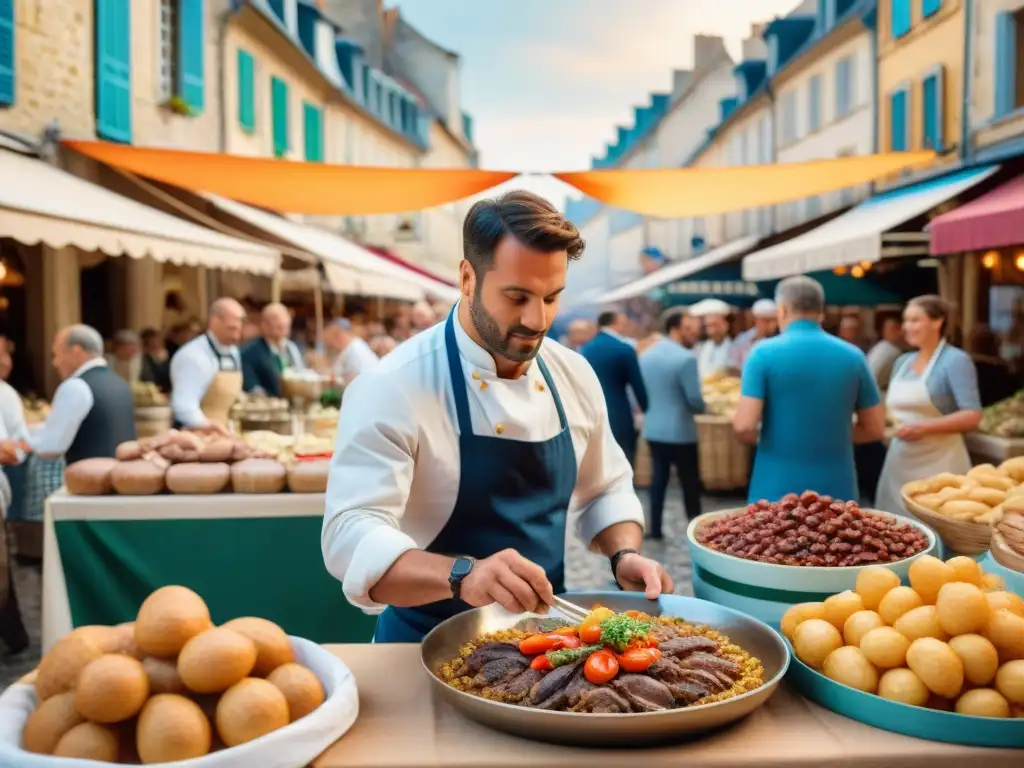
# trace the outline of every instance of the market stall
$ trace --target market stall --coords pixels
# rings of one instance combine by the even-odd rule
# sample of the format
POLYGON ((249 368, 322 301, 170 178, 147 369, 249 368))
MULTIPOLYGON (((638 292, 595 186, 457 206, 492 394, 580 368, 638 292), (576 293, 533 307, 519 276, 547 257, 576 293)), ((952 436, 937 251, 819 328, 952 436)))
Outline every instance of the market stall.
POLYGON ((347 603, 336 580, 325 571, 319 546, 324 510, 323 494, 303 494, 183 496, 163 495, 146 498, 109 496, 81 498, 60 490, 47 502, 44 535, 43 607, 43 648, 48 648, 73 627, 94 624, 115 624, 130 620, 142 599, 157 587, 167 584, 185 584, 206 597, 214 618, 256 614, 276 621, 291 634, 317 641, 369 642, 376 620, 347 603))

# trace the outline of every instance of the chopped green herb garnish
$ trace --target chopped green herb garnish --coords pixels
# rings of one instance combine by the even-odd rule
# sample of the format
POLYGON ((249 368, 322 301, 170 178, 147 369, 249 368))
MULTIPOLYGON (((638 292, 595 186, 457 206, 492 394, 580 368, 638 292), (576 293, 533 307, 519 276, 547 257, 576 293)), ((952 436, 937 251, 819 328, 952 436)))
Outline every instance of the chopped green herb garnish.
POLYGON ((600 623, 602 643, 612 646, 620 653, 624 652, 633 640, 646 638, 651 626, 651 622, 644 622, 623 614, 617 614, 604 620, 600 623))
POLYGON ((556 668, 562 666, 583 660, 593 653, 603 648, 603 645, 592 645, 575 648, 566 648, 547 652, 547 657, 552 666, 556 668))
POLYGON ((564 627, 571 626, 568 622, 558 618, 546 618, 540 620, 538 624, 538 631, 541 633, 548 633, 564 627))

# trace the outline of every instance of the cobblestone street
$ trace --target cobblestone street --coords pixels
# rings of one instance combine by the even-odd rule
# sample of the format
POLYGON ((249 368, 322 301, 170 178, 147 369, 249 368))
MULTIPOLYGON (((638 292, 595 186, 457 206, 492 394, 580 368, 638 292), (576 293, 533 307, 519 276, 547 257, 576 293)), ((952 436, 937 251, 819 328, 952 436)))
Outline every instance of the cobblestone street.
MULTIPOLYGON (((25 651, 13 656, 0 657, 0 690, 30 671, 38 664, 40 652, 41 570, 39 565, 22 565, 15 563, 14 568, 17 593, 23 617, 32 639, 30 647, 25 651)), ((686 522, 677 484, 670 486, 665 513, 665 539, 660 542, 647 541, 644 548, 649 555, 663 562, 675 581, 677 594, 692 595, 690 558, 685 541, 686 522)), ((581 542, 572 536, 567 545, 567 585, 570 590, 593 590, 614 588, 606 558, 586 550, 581 542)), ((704 498, 704 512, 739 506, 743 501, 727 498, 704 498)), ((647 497, 646 491, 639 491, 640 497, 646 509, 647 497)))

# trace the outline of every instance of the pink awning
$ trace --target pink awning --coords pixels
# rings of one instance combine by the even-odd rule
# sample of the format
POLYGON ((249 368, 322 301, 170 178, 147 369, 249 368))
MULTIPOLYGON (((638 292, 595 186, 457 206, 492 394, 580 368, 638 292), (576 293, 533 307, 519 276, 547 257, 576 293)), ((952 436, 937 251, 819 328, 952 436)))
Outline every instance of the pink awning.
POLYGON ((976 251, 1024 244, 1024 176, 1019 176, 999 186, 977 199, 932 220, 928 226, 931 236, 930 253, 936 255, 976 251))

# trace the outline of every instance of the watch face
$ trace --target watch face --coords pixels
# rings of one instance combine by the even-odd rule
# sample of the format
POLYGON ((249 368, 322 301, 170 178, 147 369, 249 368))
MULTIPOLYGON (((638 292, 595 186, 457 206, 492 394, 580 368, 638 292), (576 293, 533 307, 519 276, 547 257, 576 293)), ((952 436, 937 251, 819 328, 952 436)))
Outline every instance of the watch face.
POLYGON ((452 568, 451 573, 452 578, 460 579, 469 574, 473 566, 473 561, 467 558, 457 558, 452 568))

